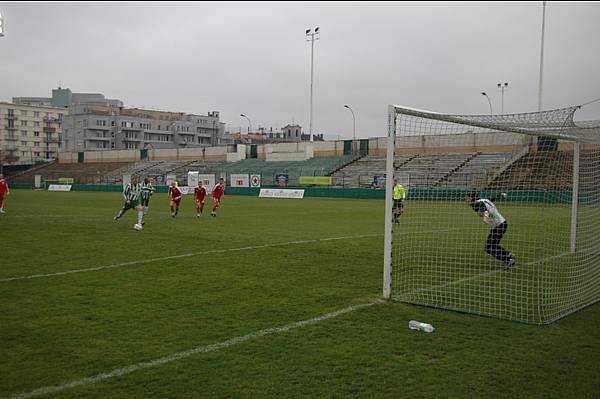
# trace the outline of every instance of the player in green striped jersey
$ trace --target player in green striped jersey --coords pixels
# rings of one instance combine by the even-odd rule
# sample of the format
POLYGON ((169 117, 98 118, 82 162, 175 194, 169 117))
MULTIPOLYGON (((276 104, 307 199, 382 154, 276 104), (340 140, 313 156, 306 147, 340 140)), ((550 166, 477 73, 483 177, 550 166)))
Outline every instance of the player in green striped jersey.
MULTIPOLYGON (((154 192, 155 190, 152 184, 149 180, 148 178, 145 178, 143 184, 142 182, 141 195, 141 200, 140 205, 141 205, 143 209, 144 219, 148 212, 149 202, 149 200, 151 196, 154 192)), ((142 225, 146 223, 142 222, 142 225)))
POLYGON ((133 208, 138 212, 138 224, 142 224, 144 215, 143 208, 140 204, 140 198, 142 191, 142 186, 139 182, 139 176, 131 176, 131 183, 127 184, 124 188, 123 193, 125 200, 123 207, 119 212, 114 218, 115 221, 121 218, 126 211, 133 208))

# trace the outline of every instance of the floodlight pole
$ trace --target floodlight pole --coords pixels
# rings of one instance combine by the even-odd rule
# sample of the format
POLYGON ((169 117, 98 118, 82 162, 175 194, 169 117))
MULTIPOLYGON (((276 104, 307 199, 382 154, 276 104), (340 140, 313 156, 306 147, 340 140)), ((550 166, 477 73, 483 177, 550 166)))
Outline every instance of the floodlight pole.
POLYGON ((482 95, 485 96, 489 104, 490 110, 490 115, 493 115, 492 105, 489 97, 486 93, 487 92, 481 92, 482 95))
POLYGON ((312 143, 313 139, 313 89, 314 67, 314 41, 319 39, 319 27, 316 27, 312 33, 312 29, 306 30, 306 41, 311 41, 311 69, 310 92, 310 104, 309 133, 310 137, 309 139, 312 143))
POLYGON ((504 112, 504 93, 505 89, 508 85, 508 83, 506 82, 504 83, 498 83, 497 86, 501 91, 501 113, 503 116, 504 112))
POLYGON ((542 28, 541 43, 540 66, 539 80, 538 103, 538 111, 541 111, 542 107, 542 98, 543 76, 543 71, 544 49, 545 22, 546 6, 546 1, 543 1, 543 5, 542 28))

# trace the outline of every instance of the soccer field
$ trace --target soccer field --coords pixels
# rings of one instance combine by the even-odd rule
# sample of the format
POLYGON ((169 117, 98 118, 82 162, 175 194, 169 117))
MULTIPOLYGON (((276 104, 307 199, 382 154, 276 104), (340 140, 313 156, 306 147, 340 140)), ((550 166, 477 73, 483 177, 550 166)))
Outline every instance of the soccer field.
MULTIPOLYGON (((120 193, 75 192, 61 193, 14 190, 6 200, 6 214, 0 217, 0 240, 3 249, 0 276, 0 398, 31 397, 66 398, 125 398, 388 397, 479 397, 600 398, 600 308, 597 304, 548 326, 535 326, 435 309, 382 301, 383 227, 383 200, 319 199, 287 200, 225 195, 218 218, 211 218, 208 210, 198 221, 191 196, 184 198, 178 217, 171 219, 166 194, 153 195, 145 228, 140 233, 132 229, 136 217, 131 210, 118 222, 112 219, 123 204, 120 193), (438 329, 433 335, 407 329, 410 319, 430 322, 438 329)), ((473 216, 484 236, 488 229, 473 216)), ((405 216, 410 220, 410 201, 405 216)), ((415 204, 415 212, 426 204, 415 204)))

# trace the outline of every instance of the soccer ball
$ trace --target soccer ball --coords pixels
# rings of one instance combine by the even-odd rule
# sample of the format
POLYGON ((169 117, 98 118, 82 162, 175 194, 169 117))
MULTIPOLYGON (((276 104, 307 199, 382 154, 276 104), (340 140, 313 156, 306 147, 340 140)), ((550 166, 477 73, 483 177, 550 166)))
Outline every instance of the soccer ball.
POLYGON ((137 224, 134 224, 133 228, 138 231, 140 231, 144 228, 143 227, 141 224, 135 223, 137 224))

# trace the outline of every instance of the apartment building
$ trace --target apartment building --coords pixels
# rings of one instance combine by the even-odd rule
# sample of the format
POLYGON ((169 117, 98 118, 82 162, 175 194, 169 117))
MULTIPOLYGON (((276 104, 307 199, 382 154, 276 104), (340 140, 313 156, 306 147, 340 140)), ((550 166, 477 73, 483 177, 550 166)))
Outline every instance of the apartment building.
POLYGON ((37 161, 47 161, 56 159, 61 148, 62 131, 61 126, 62 118, 69 112, 63 108, 27 105, 0 102, 0 161, 4 164, 33 164, 37 161))
POLYGON ((68 88, 52 89, 52 97, 13 97, 13 103, 21 105, 52 105, 69 111, 62 119, 62 151, 76 151, 74 152, 119 149, 142 149, 215 146, 227 144, 224 124, 219 121, 219 112, 210 112, 206 115, 202 115, 131 108, 125 108, 122 101, 118 99, 109 99, 99 93, 74 93, 68 88))
POLYGON ((219 146, 224 135, 224 123, 219 121, 219 112, 210 112, 206 115, 188 114, 181 112, 172 112, 108 106, 102 106, 86 104, 80 104, 69 107, 69 115, 63 118, 63 150, 76 152, 118 149, 147 149, 193 147, 219 146))

